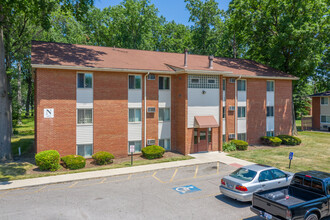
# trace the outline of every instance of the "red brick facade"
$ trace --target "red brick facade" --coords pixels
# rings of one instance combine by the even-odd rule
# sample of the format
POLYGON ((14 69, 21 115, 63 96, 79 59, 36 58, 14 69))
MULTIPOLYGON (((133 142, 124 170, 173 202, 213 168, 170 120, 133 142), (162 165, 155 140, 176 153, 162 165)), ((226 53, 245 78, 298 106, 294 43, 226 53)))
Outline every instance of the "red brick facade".
POLYGON ((312 121, 312 125, 313 129, 318 130, 320 130, 320 113, 321 115, 320 110, 321 112, 320 107, 320 97, 313 97, 312 100, 312 116, 313 114, 312 121))

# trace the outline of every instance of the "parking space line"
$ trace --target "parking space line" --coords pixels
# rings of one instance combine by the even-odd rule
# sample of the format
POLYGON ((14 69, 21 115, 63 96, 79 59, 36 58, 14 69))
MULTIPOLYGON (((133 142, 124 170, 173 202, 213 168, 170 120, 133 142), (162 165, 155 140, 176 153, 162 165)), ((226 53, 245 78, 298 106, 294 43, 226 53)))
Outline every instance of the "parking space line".
POLYGON ((157 177, 156 178, 157 171, 155 171, 153 175, 152 176, 152 177, 162 183, 167 183, 161 180, 157 177))
POLYGON ((196 178, 198 173, 198 169, 199 167, 200 166, 196 165, 195 173, 193 178, 196 178))
POLYGON ((178 168, 176 168, 173 174, 171 179, 170 180, 171 183, 174 179, 178 171, 178 168))
POLYGON ((48 185, 44 186, 34 192, 39 192, 47 187, 47 186, 48 185))
POLYGON ((76 182, 74 183, 67 188, 73 188, 76 184, 77 186, 78 182, 76 182))

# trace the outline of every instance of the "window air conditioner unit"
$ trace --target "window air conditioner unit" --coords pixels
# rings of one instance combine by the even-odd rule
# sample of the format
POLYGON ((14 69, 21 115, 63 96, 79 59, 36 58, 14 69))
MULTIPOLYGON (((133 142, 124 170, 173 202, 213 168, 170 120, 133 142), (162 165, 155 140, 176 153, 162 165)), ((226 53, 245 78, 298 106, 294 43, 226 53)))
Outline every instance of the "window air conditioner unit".
POLYGON ((147 78, 149 80, 155 80, 155 75, 153 74, 149 74, 147 78))
POLYGON ((229 111, 235 111, 235 106, 229 106, 229 111))
POLYGON ((231 83, 235 83, 235 78, 230 78, 229 82, 231 83))
POLYGON ((147 139, 147 143, 148 147, 150 145, 155 145, 155 139, 147 139))
POLYGON ((229 134, 229 139, 235 139, 235 134, 229 134))
POLYGON ((156 109, 155 107, 148 107, 147 110, 148 113, 155 113, 156 109))

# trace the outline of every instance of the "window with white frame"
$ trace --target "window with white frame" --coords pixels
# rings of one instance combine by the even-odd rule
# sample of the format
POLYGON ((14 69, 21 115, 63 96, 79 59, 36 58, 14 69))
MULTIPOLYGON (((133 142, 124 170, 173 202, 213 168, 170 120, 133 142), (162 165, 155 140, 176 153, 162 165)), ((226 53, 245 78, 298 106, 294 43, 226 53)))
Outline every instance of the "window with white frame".
POLYGON ((212 141, 212 128, 208 128, 208 143, 211 143, 212 141))
POLYGON ((328 97, 321 97, 321 105, 328 105, 328 97))
POLYGON ((134 145, 134 153, 138 153, 141 152, 142 141, 141 140, 139 141, 129 141, 128 144, 128 153, 130 153, 130 146, 134 145))
POLYGON ((241 106, 237 107, 237 117, 240 118, 245 118, 246 116, 246 107, 242 107, 241 106))
POLYGON ((129 108, 129 122, 141 122, 141 109, 139 108, 129 108))
POLYGON ((246 140, 246 133, 238 133, 237 136, 237 140, 247 141, 246 140))
POLYGON ((321 123, 330 123, 330 116, 321 115, 321 123))
POLYGON ((266 134, 266 136, 271 137, 275 136, 274 135, 274 131, 267 131, 266 134))
POLYGON ((93 153, 93 145, 91 144, 83 144, 81 145, 77 145, 77 155, 79 155, 85 157, 92 157, 93 153))
POLYGON ((77 121, 78 123, 76 124, 93 124, 93 109, 77 109, 77 121))
POLYGON ((227 142, 226 141, 226 135, 224 133, 222 137, 223 139, 223 143, 227 142))
POLYGON ((168 151, 169 150, 171 150, 171 140, 169 139, 159 139, 159 146, 163 147, 164 149, 168 151))
POLYGON ((267 91, 269 92, 273 92, 274 90, 274 81, 267 81, 267 91))
POLYGON ((170 77, 164 77, 160 76, 159 79, 159 89, 162 90, 169 90, 170 88, 170 77))
POLYGON ((159 121, 170 121, 170 108, 159 108, 159 121))
POLYGON ((77 78, 77 88, 92 88, 92 82, 93 78, 91 73, 78 73, 77 78))
POLYGON ((267 106, 267 117, 274 117, 274 107, 272 106, 267 106))
POLYGON ((219 88, 219 76, 207 75, 188 75, 188 88, 219 88))
POLYGON ((226 117, 226 108, 227 107, 223 106, 223 119, 227 118, 226 117))
POLYGON ((129 75, 129 89, 141 89, 141 76, 139 75, 129 75))
POLYGON ((246 91, 246 80, 237 80, 237 91, 246 91))
POLYGON ((223 85, 222 90, 225 91, 226 91, 226 79, 223 79, 223 85))

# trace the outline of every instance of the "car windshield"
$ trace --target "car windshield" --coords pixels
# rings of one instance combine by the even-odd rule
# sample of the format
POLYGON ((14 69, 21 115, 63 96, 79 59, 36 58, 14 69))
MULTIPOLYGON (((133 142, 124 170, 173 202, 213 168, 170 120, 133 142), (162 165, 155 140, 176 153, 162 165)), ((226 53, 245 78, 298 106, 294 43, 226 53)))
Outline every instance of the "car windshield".
POLYGON ((252 181, 255 177, 257 173, 256 171, 255 173, 255 171, 244 168, 240 168, 238 169, 229 175, 231 176, 231 177, 239 179, 245 181, 252 181))

